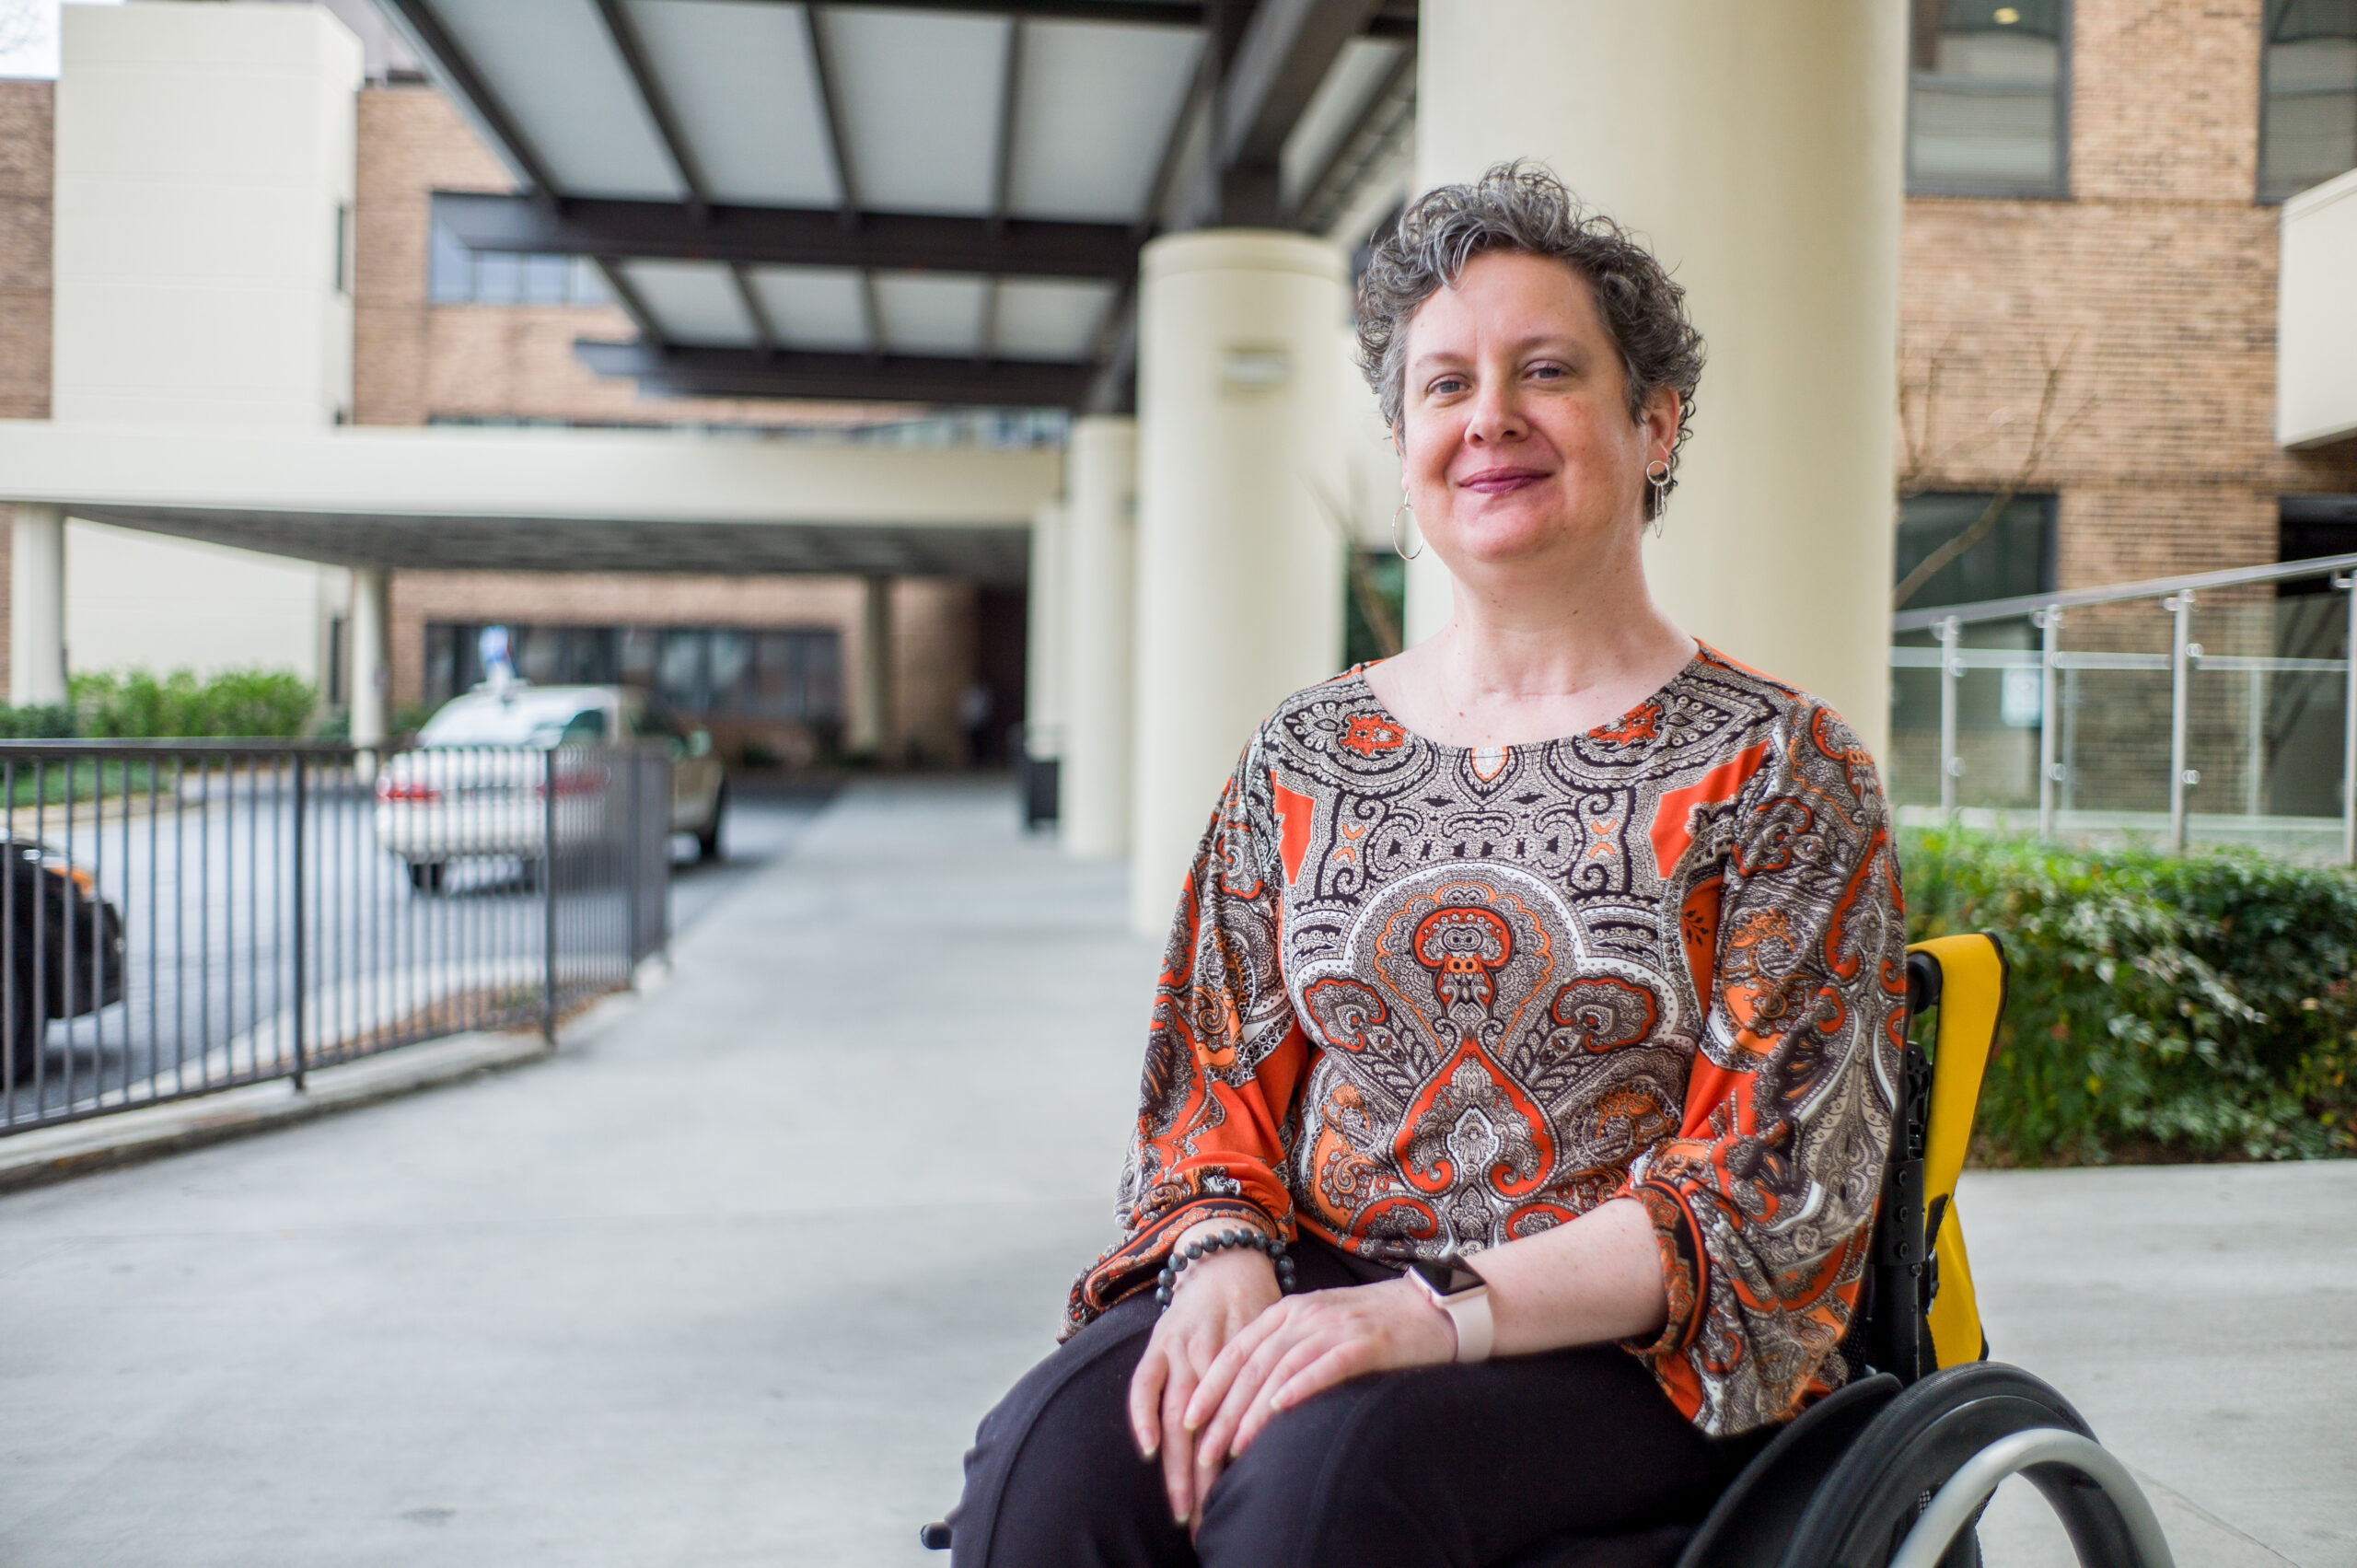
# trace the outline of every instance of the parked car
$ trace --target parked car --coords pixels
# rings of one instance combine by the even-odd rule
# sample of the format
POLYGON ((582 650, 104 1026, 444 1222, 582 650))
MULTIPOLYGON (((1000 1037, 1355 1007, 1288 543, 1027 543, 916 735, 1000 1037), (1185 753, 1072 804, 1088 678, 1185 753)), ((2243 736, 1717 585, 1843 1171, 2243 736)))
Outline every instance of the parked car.
POLYGON ((86 1016, 122 1000, 124 993, 124 936, 119 911, 96 890, 92 875, 35 840, 0 836, 9 872, 4 892, 0 890, 0 913, 9 961, 5 975, 5 1035, 0 1035, 9 1082, 23 1084, 34 1077, 48 1021, 54 1018, 86 1016))
MULTIPOLYGON (((615 686, 545 686, 512 680, 481 687, 445 704, 420 731, 417 748, 389 759, 377 780, 376 831, 380 847, 406 860, 412 887, 424 893, 441 888, 448 864, 466 859, 515 858, 532 865, 543 856, 549 818, 543 796, 548 763, 538 753, 616 740, 661 744, 670 756, 670 830, 694 833, 702 858, 716 857, 726 805, 726 775, 706 731, 687 729, 657 702, 633 689, 615 686)), ((604 786, 604 772, 590 751, 575 760, 560 759, 555 783, 561 802, 568 792, 592 796, 604 786)), ((555 817, 561 844, 571 823, 586 834, 589 823, 561 807, 555 817)))

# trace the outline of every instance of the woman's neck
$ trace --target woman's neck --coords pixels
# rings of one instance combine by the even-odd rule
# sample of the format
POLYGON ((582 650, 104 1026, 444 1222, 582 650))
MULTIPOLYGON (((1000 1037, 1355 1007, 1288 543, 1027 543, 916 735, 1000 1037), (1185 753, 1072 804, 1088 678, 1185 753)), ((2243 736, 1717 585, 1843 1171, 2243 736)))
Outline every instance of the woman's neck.
POLYGON ((1608 724, 1671 679, 1693 656, 1696 645, 1653 603, 1633 540, 1591 569, 1556 576, 1533 574, 1525 563, 1493 573, 1472 569, 1455 576, 1453 618, 1437 634, 1367 673, 1376 696, 1409 729, 1443 744, 1480 749, 1558 738, 1608 724))

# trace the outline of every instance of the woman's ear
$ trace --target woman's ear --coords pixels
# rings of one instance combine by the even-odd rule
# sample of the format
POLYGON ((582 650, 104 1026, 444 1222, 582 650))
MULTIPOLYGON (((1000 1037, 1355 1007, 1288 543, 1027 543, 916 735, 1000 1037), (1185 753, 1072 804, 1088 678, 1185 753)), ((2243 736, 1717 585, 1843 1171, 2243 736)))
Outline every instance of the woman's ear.
POLYGON ((1676 389, 1666 386, 1655 388, 1647 399, 1644 422, 1650 442, 1674 447, 1681 422, 1682 400, 1676 389))

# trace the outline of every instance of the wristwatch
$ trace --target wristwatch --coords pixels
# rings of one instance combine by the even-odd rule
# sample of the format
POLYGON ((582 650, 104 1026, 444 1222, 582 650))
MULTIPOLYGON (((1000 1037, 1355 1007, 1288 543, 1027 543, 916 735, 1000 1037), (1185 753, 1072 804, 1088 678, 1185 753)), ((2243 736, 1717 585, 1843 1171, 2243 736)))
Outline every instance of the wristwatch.
POLYGON ((1454 1323, 1457 1363, 1475 1363, 1489 1359, 1493 1341, 1493 1323, 1488 1283, 1465 1258, 1452 1253, 1434 1261, 1411 1261, 1406 1275, 1454 1323))

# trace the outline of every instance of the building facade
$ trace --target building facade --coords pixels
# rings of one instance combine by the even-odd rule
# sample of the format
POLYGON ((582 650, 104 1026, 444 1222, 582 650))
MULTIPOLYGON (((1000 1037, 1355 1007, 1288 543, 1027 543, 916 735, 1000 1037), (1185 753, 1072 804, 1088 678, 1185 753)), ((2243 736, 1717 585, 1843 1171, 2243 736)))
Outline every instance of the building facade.
MULTIPOLYGON (((2196 8, 2142 0, 1913 0, 1910 11, 1895 436, 1898 606, 1910 609, 2357 549, 2357 439, 2287 448, 2276 430, 2282 200, 2357 165, 2357 8, 2347 0, 2225 0, 2196 8)), ((1063 418, 889 406, 647 396, 631 379, 595 374, 574 351, 576 339, 627 337, 631 323, 584 259, 470 253, 435 228, 431 192, 514 191, 517 177, 365 5, 336 0, 363 46, 351 132, 353 184, 320 297, 349 340, 306 417, 375 426, 663 427, 806 442, 1058 444, 1063 418)), ((836 748, 872 647, 885 647, 893 694, 881 751, 936 762, 989 753, 1023 711, 1021 592, 945 577, 901 575, 884 597, 888 632, 880 644, 861 616, 878 600, 856 575, 578 573, 553 560, 536 571, 400 570, 390 583, 392 703, 426 704, 466 681, 470 638, 499 623, 535 668, 661 684, 745 754, 802 759, 836 748)), ((75 666, 285 664, 347 698, 347 575, 340 570, 77 522, 67 527, 67 638, 75 666)), ((104 272, 57 222, 59 87, 44 81, 0 81, 0 418, 83 418, 110 352, 56 280, 104 272)), ((1894 775, 1913 788, 1924 768, 1903 725, 1892 743, 1894 775)), ((1344 223, 1365 228, 1387 205, 1362 187, 1344 223)), ((1989 746, 2023 748, 1989 697, 1989 746)), ((1393 158, 1391 200, 1406 195, 1411 163, 1393 158)), ((217 413, 218 388, 194 387, 196 413, 217 413)))

